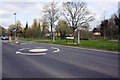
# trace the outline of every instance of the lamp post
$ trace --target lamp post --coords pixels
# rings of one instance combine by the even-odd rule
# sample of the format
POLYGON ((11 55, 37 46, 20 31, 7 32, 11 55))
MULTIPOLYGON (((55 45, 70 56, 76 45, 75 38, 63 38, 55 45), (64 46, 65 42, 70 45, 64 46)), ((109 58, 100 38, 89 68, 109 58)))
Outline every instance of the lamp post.
MULTIPOLYGON (((16 12, 14 13, 15 17, 15 25, 17 28, 16 21, 16 12)), ((15 39, 16 37, 16 30, 15 32, 15 39)))

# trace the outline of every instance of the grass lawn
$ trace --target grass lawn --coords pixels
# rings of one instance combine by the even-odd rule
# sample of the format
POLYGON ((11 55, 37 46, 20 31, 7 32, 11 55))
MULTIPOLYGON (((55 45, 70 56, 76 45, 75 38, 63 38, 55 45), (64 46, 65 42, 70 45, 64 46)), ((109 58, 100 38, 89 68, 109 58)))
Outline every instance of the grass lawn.
MULTIPOLYGON (((46 43, 60 44, 64 45, 75 46, 85 47, 94 48, 101 49, 114 50, 120 50, 119 43, 120 45, 120 40, 119 42, 117 41, 101 40, 82 40, 81 39, 80 44, 72 44, 71 45, 72 41, 73 40, 69 41, 71 43, 66 43, 66 40, 58 40, 58 39, 54 41, 56 42, 54 42, 50 39, 46 39, 34 38, 36 39, 32 38, 20 38, 20 40, 32 41, 46 43)), ((77 43, 77 40, 74 41, 77 43)))

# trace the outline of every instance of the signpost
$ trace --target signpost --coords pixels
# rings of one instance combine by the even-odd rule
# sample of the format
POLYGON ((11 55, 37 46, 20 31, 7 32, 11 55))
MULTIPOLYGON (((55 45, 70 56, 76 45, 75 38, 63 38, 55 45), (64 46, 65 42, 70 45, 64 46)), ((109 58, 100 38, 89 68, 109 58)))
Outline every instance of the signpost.
POLYGON ((13 28, 13 30, 15 33, 15 37, 16 39, 16 34, 17 28, 13 28))
POLYGON ((73 44, 74 42, 74 37, 66 37, 66 42, 67 44, 68 40, 73 40, 73 44))
POLYGON ((16 32, 17 30, 17 28, 13 28, 13 31, 16 32))
POLYGON ((16 34, 17 28, 13 28, 13 30, 15 33, 15 43, 20 43, 18 41, 18 37, 16 37, 16 34))

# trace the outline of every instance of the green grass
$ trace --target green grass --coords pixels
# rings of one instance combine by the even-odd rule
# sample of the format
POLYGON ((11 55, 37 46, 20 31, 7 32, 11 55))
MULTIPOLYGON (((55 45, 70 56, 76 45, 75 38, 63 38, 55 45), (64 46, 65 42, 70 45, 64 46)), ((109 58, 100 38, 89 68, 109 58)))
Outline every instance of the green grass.
MULTIPOLYGON (((36 39, 32 38, 20 38, 20 40, 32 41, 46 43, 59 44, 63 45, 76 46, 85 47, 94 48, 101 49, 114 50, 120 50, 120 48, 118 44, 120 44, 120 42, 116 41, 102 40, 82 40, 81 39, 80 44, 66 44, 66 40, 58 40, 58 39, 54 41, 56 42, 54 42, 50 39, 46 39, 34 38, 36 39)), ((72 39, 71 41, 68 41, 72 43, 72 39)), ((77 43, 77 40, 74 41, 77 43)))

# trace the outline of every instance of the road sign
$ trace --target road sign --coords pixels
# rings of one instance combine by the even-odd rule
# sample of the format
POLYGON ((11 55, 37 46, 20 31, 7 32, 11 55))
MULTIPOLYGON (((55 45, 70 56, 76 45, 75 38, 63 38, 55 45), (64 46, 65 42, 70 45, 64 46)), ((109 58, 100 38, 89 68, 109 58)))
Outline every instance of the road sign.
POLYGON ((73 44, 75 39, 74 37, 66 37, 66 42, 67 44, 68 40, 73 40, 73 44))
POLYGON ((17 30, 17 28, 14 28, 13 31, 16 32, 17 30))
POLYGON ((74 37, 66 37, 66 39, 72 39, 73 41, 74 37))

